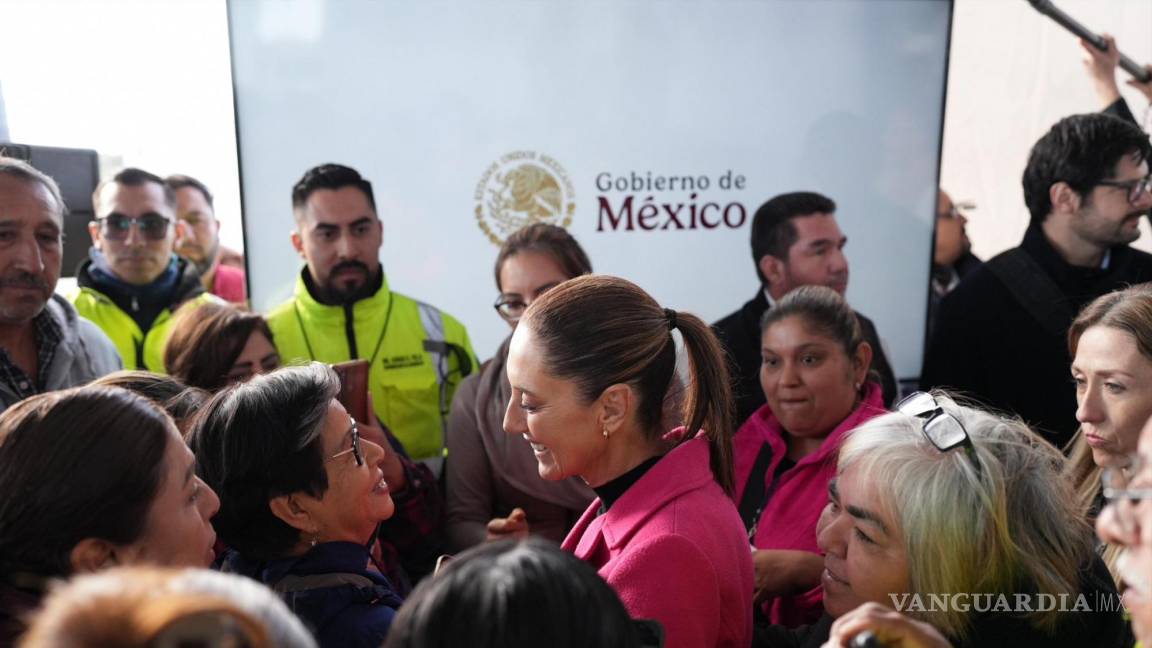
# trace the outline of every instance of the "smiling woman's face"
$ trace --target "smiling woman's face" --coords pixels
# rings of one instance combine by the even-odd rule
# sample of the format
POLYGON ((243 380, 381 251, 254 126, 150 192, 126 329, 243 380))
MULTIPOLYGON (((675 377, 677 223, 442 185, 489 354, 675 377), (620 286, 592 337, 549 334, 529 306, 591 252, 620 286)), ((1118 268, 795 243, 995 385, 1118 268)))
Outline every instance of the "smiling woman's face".
POLYGON ((825 609, 832 617, 837 617, 867 602, 876 602, 889 607, 893 605, 890 594, 902 594, 909 590, 907 557, 901 529, 881 501, 874 483, 854 466, 850 466, 829 485, 829 500, 817 525, 818 546, 825 552, 825 570, 821 576, 825 609))

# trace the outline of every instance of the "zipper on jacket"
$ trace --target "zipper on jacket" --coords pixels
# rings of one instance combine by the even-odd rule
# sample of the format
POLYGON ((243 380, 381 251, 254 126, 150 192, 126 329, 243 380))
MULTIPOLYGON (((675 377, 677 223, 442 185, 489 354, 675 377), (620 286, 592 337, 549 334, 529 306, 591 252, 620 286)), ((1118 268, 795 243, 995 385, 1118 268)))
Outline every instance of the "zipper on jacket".
POLYGON ((137 296, 133 295, 131 302, 131 307, 134 312, 139 312, 139 305, 137 296))
POLYGON ((359 359, 354 326, 354 303, 347 303, 343 305, 345 317, 345 331, 347 339, 350 359, 352 360, 359 359))

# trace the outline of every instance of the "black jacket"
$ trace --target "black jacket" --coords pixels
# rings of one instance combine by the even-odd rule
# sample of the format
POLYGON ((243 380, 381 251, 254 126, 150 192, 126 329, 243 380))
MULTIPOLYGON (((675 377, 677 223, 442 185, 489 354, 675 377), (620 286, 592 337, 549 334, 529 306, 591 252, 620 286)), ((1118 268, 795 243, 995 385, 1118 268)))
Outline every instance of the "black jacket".
POLYGON ((1152 255, 1124 246, 1112 247, 1108 269, 1074 267, 1063 260, 1045 237, 1039 225, 1031 225, 1020 245, 1057 287, 1065 302, 1059 306, 1067 313, 1046 326, 1030 314, 989 266, 994 260, 975 271, 941 301, 936 328, 927 348, 921 382, 922 388, 941 387, 964 391, 988 406, 1017 414, 1058 447, 1063 447, 1077 429, 1075 391, 1069 375, 1070 360, 1065 333, 1076 313, 1094 298, 1122 287, 1152 280, 1152 255))
MULTIPOLYGON (((741 424, 766 402, 759 380, 759 373, 761 365, 761 344, 760 321, 770 305, 762 291, 758 291, 755 297, 738 310, 713 324, 713 329, 729 354, 734 371, 733 380, 733 394, 736 406, 737 425, 741 424)), ((856 312, 864 338, 873 348, 872 370, 879 376, 885 404, 890 407, 897 394, 897 383, 890 365, 881 347, 876 329, 872 321, 856 312)))

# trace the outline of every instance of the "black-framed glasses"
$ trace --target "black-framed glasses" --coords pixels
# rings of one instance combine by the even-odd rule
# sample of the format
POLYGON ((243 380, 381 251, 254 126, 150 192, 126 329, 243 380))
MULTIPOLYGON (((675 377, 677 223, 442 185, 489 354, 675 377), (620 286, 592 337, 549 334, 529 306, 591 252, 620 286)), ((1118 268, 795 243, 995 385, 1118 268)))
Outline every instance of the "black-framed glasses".
POLYGON ((357 423, 354 419, 350 419, 351 423, 351 429, 350 427, 352 446, 348 449, 337 453, 327 458, 324 463, 326 463, 352 452, 358 467, 364 465, 365 461, 360 442, 360 437, 357 423))
POLYGON ((1119 188, 1127 190, 1127 198, 1130 203, 1135 204, 1143 195, 1152 193, 1152 172, 1143 178, 1126 181, 1104 180, 1098 181, 1097 184, 1100 185, 1119 188))
POLYGON ((500 295, 493 306, 501 317, 510 323, 514 323, 522 317, 528 305, 525 301, 517 297, 512 297, 500 295))
POLYGON ((136 217, 129 217, 118 214, 114 214, 96 219, 100 226, 101 236, 108 239, 119 241, 127 239, 132 226, 136 226, 142 238, 155 241, 164 239, 167 235, 171 220, 165 217, 154 213, 136 217))
POLYGON ((961 448, 969 458, 978 474, 982 471, 971 439, 961 422, 951 414, 943 410, 932 394, 925 392, 916 392, 898 402, 895 409, 899 412, 922 420, 922 433, 941 453, 961 448))

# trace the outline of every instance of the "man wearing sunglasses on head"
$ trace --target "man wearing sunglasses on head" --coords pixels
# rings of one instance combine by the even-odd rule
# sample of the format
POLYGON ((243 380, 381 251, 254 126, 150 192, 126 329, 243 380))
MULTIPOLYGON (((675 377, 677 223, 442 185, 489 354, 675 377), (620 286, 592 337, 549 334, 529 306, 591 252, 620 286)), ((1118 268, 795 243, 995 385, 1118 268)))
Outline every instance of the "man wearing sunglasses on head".
POLYGON ((135 168, 126 168, 99 185, 93 195, 95 220, 88 224, 93 244, 89 256, 77 271, 78 292, 72 300, 79 313, 96 323, 114 342, 126 367, 164 373, 162 354, 174 310, 186 301, 212 299, 204 290, 194 266, 173 253, 173 244, 184 225, 175 219, 175 196, 159 176, 135 168))

